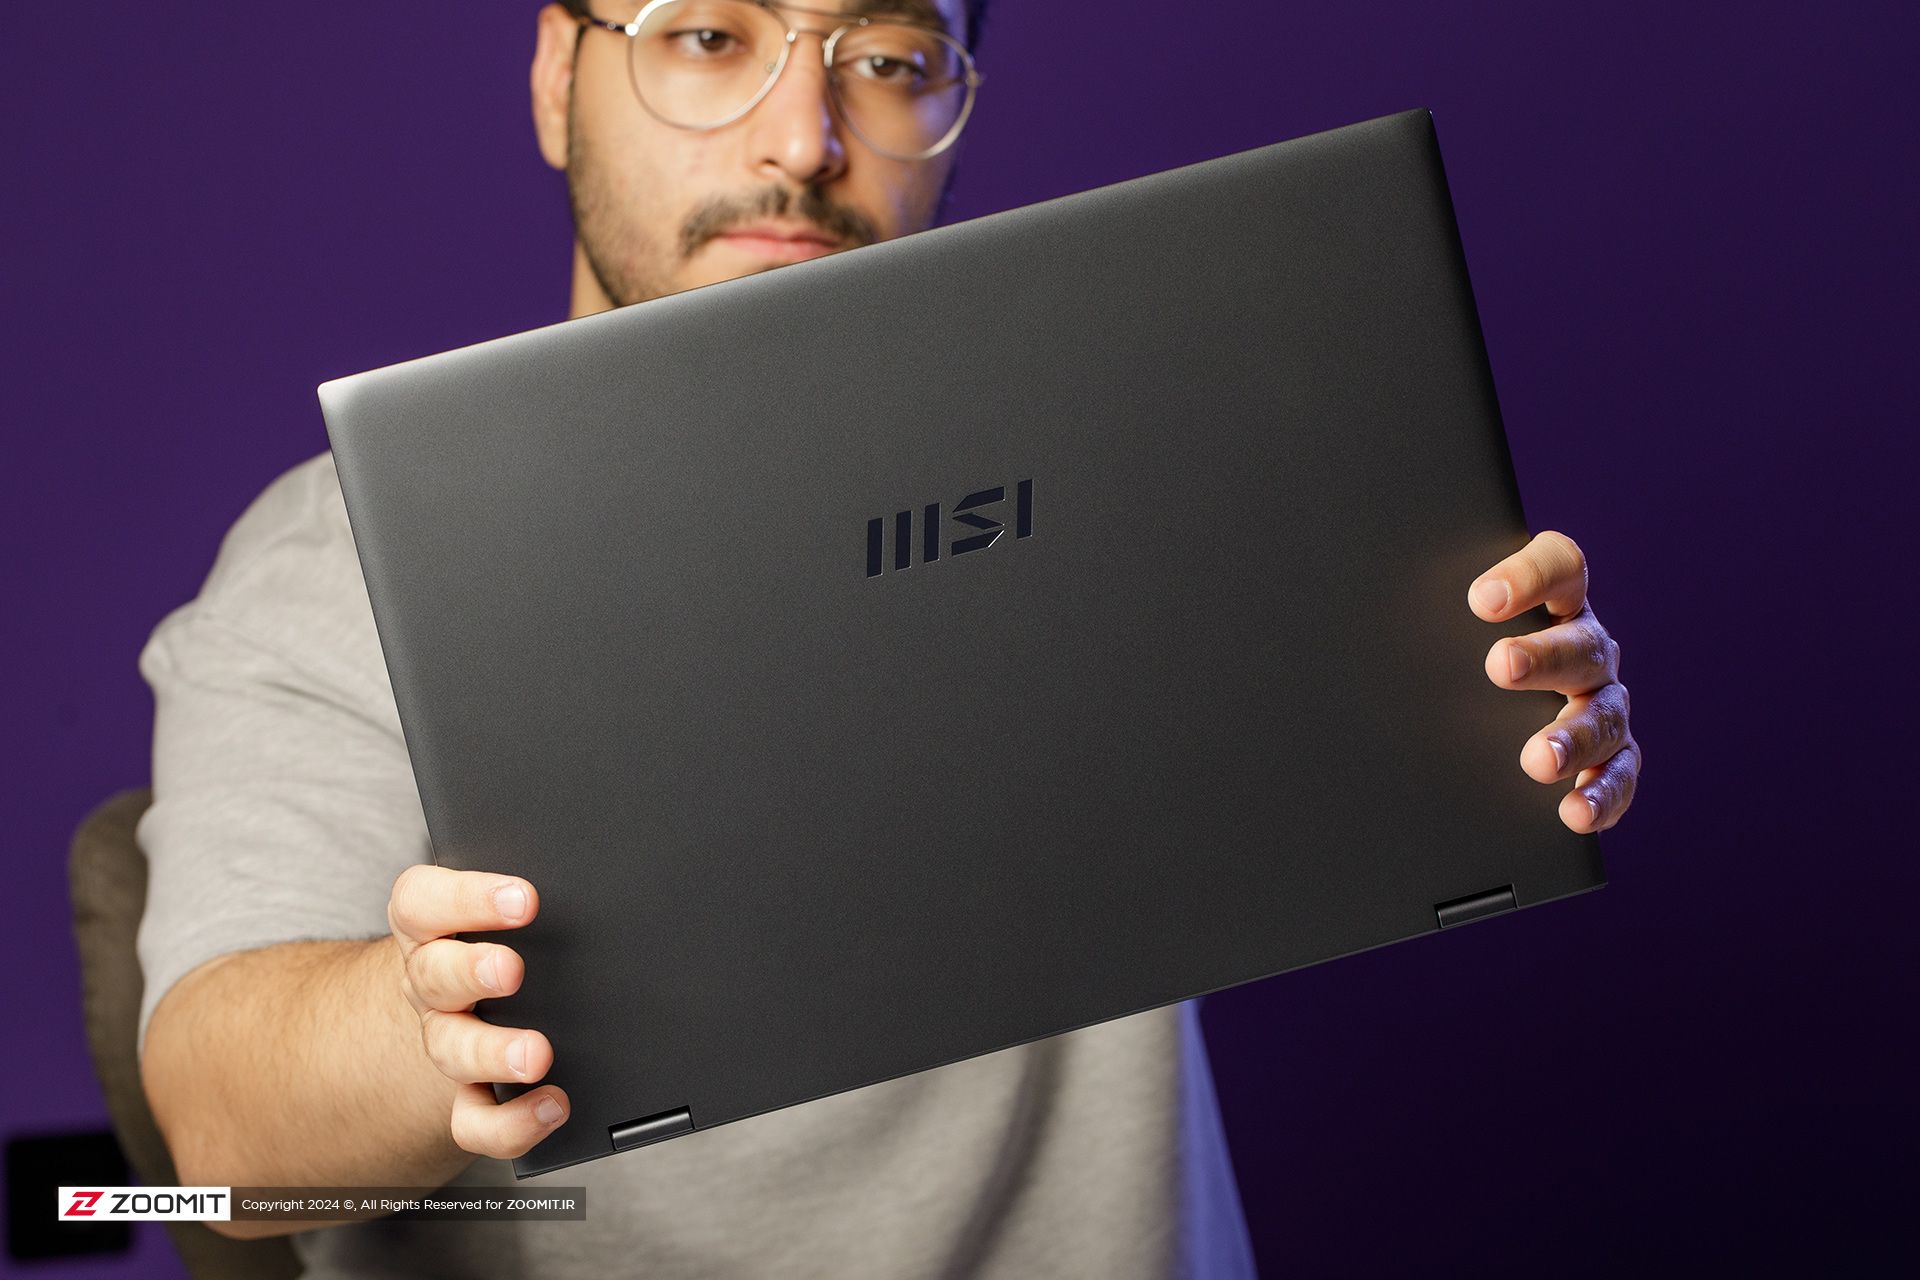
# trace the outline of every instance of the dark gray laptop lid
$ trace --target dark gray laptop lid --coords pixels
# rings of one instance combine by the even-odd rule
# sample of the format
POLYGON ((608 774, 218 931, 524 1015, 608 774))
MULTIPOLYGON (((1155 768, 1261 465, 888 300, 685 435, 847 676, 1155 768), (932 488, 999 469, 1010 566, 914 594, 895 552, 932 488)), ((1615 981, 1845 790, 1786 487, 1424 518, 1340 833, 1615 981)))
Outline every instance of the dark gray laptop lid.
POLYGON ((572 1119, 514 1166, 526 1176, 1105 1020, 1603 883, 1597 839, 1569 832, 1516 757, 1561 700, 1495 688, 1481 666, 1494 639, 1543 626, 1544 612, 1489 626, 1467 610, 1466 584, 1528 539, 1429 113, 1412 111, 798 264, 326 384, 320 395, 437 858, 445 865, 522 873, 541 888, 541 917, 504 940, 527 958, 524 990, 480 1012, 549 1035, 572 1119))

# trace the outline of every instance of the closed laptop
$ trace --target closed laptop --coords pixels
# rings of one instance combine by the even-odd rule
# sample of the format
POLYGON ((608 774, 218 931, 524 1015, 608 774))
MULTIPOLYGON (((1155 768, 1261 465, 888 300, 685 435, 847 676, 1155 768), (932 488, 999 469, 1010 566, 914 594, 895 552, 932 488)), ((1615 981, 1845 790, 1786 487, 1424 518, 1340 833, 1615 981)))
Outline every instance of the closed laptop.
POLYGON ((1558 795, 1518 768, 1520 745, 1559 710, 1556 694, 1497 689, 1482 670, 1491 643, 1544 625, 1544 611, 1490 625, 1468 611, 1467 583, 1528 539, 1430 114, 1410 111, 780 268, 328 383, 319 393, 435 852, 441 864, 525 875, 541 890, 541 916, 503 940, 526 956, 525 986, 480 1014, 548 1034, 573 1117, 514 1166, 526 1177, 1600 886, 1599 844, 1557 820, 1558 795))

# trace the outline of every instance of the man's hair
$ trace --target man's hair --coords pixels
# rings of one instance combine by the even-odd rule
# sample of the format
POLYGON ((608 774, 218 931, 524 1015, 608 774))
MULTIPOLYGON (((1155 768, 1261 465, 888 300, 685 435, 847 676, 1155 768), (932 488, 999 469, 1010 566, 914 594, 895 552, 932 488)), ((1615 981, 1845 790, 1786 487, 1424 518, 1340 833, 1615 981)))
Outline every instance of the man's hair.
MULTIPOLYGON (((964 0, 966 30, 962 39, 968 50, 977 54, 980 41, 983 34, 989 0, 964 0)), ((590 0, 560 0, 566 9, 580 16, 588 16, 590 12, 590 0)), ((607 0, 602 0, 602 8, 607 7, 607 0)))

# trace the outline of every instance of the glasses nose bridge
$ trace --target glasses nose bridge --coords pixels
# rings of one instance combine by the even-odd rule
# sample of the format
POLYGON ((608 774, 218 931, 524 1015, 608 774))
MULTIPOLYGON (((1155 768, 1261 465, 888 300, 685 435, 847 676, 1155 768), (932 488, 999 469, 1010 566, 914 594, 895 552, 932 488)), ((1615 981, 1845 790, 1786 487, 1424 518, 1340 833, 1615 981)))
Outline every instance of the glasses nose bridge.
POLYGON ((749 112, 758 107, 774 92, 779 84, 790 79, 785 73, 795 60, 799 37, 810 34, 821 41, 821 63, 823 98, 834 118, 845 123, 846 109, 840 98, 840 92, 833 73, 832 48, 837 37, 842 31, 861 24, 854 22, 844 22, 823 31, 787 24, 784 31, 782 53, 760 93, 749 107, 749 112))
POLYGON ((785 65, 791 61, 800 36, 811 35, 820 40, 822 66, 830 70, 832 66, 832 51, 837 39, 843 32, 859 25, 858 21, 846 21, 822 30, 798 26, 789 23, 785 26, 784 37, 786 52, 776 76, 785 69, 785 65))

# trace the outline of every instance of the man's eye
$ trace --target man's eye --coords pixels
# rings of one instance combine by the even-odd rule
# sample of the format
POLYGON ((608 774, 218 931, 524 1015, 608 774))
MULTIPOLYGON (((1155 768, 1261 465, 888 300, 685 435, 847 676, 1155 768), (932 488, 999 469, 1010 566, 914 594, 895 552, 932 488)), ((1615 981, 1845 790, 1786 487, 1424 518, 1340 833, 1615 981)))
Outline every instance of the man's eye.
POLYGON ((729 33, 709 28, 667 32, 666 39, 668 43, 676 46, 678 51, 693 54, 712 54, 726 51, 726 42, 736 39, 729 33), (683 38, 690 36, 694 39, 690 42, 683 38))
POLYGON ((920 68, 910 62, 881 55, 863 55, 854 60, 852 65, 862 77, 884 83, 906 86, 916 83, 924 77, 920 68))

